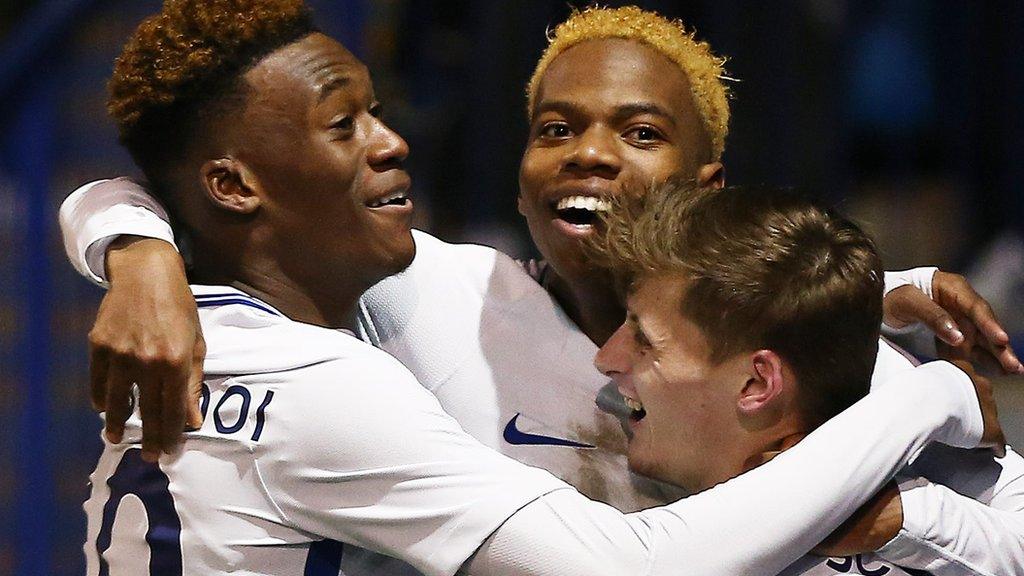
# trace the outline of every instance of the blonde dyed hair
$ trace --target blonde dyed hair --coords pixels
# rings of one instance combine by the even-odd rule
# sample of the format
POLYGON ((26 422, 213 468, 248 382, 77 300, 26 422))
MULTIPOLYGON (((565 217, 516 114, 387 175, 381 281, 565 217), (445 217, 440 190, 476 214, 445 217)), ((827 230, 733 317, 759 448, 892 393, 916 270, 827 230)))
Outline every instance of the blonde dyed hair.
POLYGON ((727 78, 724 68, 726 58, 714 55, 707 42, 695 40, 694 31, 688 31, 681 21, 668 19, 652 11, 646 11, 634 6, 611 8, 592 6, 581 11, 574 9, 569 18, 549 33, 549 43, 537 64, 527 86, 527 114, 532 117, 540 83, 548 67, 555 58, 568 49, 588 40, 615 38, 638 41, 656 50, 677 65, 687 77, 694 104, 701 118, 710 143, 712 161, 719 160, 724 150, 729 120, 728 87, 722 82, 727 78))
POLYGON ((873 243, 854 223, 788 190, 768 187, 753 188, 699 189, 690 181, 670 181, 643 194, 619 195, 604 220, 607 233, 593 243, 600 262, 612 270, 627 289, 647 277, 676 277, 687 286, 678 309, 705 333, 710 349, 710 361, 716 364, 740 352, 771 349, 791 364, 799 383, 799 407, 808 425, 816 425, 840 412, 867 393, 876 357, 882 313, 883 277, 881 260, 873 243))

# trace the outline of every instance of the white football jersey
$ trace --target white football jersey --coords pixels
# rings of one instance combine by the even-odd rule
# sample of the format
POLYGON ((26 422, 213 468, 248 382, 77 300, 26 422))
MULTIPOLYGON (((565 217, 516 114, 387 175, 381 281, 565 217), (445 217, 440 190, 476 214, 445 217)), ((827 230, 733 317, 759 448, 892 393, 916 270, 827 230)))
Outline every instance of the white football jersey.
MULTIPOLYGON (((619 418, 598 407, 599 394, 610 381, 593 366, 597 346, 568 318, 546 290, 509 257, 487 246, 447 244, 425 233, 414 231, 418 254, 410 268, 373 286, 361 299, 361 317, 366 339, 398 358, 472 436, 488 446, 519 461, 548 470, 589 496, 627 512, 677 500, 684 492, 628 472, 626 457, 626 440, 619 418)), ((621 397, 605 392, 611 401, 621 397)))
MULTIPOLYGON (((463 427, 483 443, 521 461, 540 466, 621 510, 632 510, 673 499, 666 488, 628 473, 625 465, 624 440, 617 420, 595 406, 607 381, 591 364, 597 349, 564 314, 547 292, 510 258, 488 247, 446 244, 422 232, 414 231, 418 253, 411 269, 372 288, 361 302, 361 337, 397 356, 463 427)), ((926 566, 932 574, 958 574, 966 562, 981 569, 997 565, 996 573, 1020 573, 1024 566, 1024 522, 1016 518, 1024 509, 1020 489, 1000 488, 1007 498, 991 500, 993 508, 959 495, 942 486, 931 485, 926 489, 903 493, 905 530, 881 552, 905 565, 926 566), (992 555, 991 550, 1018 552, 992 555)), ((68 255, 78 271, 101 284, 105 247, 117 234, 134 234, 174 241, 161 207, 137 185, 125 179, 87 185, 68 197, 60 212, 68 255)), ((995 475, 978 474, 967 464, 965 476, 974 475, 991 488, 1002 483, 1020 484, 1019 455, 1009 454, 995 475)), ((834 560, 832 568, 840 573, 871 573, 878 566, 872 557, 834 560)), ((906 361, 886 346, 881 346, 874 378, 906 366, 906 361)), ((810 559, 811 567, 828 563, 810 559)), ((949 467, 966 465, 958 460, 949 467)))
POLYGON ((182 450, 153 464, 141 460, 139 411, 127 423, 124 443, 106 445, 93 476, 91 495, 85 506, 88 519, 86 551, 89 574, 268 574, 373 574, 370 556, 355 550, 359 546, 403 558, 427 575, 452 574, 502 522, 528 502, 566 485, 542 470, 523 466, 473 441, 398 361, 347 333, 291 321, 266 304, 228 287, 194 287, 208 349, 201 407, 205 417, 202 429, 187 434, 182 450))

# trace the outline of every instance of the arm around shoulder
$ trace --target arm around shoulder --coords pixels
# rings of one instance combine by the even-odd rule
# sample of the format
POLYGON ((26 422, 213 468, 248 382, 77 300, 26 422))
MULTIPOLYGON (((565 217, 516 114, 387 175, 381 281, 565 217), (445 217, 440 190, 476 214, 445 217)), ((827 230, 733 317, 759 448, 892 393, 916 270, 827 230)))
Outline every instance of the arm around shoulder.
POLYGON ((75 269, 92 282, 105 286, 107 281, 105 262, 106 252, 111 242, 119 236, 128 235, 160 239, 174 246, 174 240, 167 212, 142 186, 126 178, 118 178, 110 180, 101 180, 84 185, 69 195, 61 205, 59 217, 66 253, 75 269))

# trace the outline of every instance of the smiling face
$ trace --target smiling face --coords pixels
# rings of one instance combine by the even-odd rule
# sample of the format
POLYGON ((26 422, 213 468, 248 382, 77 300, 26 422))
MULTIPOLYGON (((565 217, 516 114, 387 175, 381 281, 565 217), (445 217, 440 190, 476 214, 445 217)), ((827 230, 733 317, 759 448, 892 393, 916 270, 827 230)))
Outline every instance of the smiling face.
MULTIPOLYGON (((521 163, 519 211, 525 216, 532 236, 542 254, 562 277, 577 278, 590 271, 581 240, 593 232, 596 211, 606 208, 602 199, 619 194, 625 186, 661 182, 676 174, 697 176, 698 169, 710 159, 709 143, 692 100, 689 84, 683 70, 663 55, 638 41, 618 39, 588 40, 563 52, 550 64, 540 84, 531 121, 529 141, 521 163)), ((702 171, 709 175, 719 174, 718 170, 702 171)))
POLYGON ((413 203, 406 197, 411 181, 401 165, 408 153, 407 143, 382 122, 367 68, 337 42, 317 32, 269 54, 243 76, 251 89, 242 116, 234 156, 251 171, 253 181, 259 185, 260 206, 257 216, 264 224, 263 247, 271 251, 290 277, 309 286, 328 274, 344 275, 348 281, 368 286, 407 267, 415 252, 410 229, 413 203))
POLYGON ((638 281, 627 302, 628 318, 599 351, 595 362, 600 370, 612 378, 632 409, 628 458, 630 469, 638 473, 678 485, 692 492, 702 490, 737 474, 750 451, 737 415, 737 401, 749 378, 747 355, 739 353, 717 364, 711 361, 711 349, 702 330, 679 311, 686 283, 677 276, 655 276, 638 281))

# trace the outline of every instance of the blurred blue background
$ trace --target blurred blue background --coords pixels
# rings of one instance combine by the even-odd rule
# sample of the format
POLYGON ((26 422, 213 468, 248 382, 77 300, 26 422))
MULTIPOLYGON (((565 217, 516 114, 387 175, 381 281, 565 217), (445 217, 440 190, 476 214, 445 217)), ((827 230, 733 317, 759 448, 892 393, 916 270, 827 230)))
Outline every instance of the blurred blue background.
MULTIPOLYGON (((794 0, 766 3, 735 0, 643 1, 641 6, 683 19, 730 60, 734 115, 725 158, 729 182, 804 186, 841 206, 876 235, 890 269, 930 263, 967 274, 1000 313, 1020 349, 1024 347, 1024 199, 1021 189, 1024 145, 1024 2, 794 0)), ((142 17, 160 8, 156 0, 4 0, 0 8, 0 377, 2 437, 0 455, 0 574, 59 575, 82 573, 86 482, 100 448, 98 418, 88 409, 86 340, 102 292, 76 276, 65 260, 56 224, 56 210, 66 193, 90 179, 136 173, 104 112, 105 82, 122 43, 142 17)), ((545 43, 544 32, 569 13, 565 0, 503 1, 435 0, 312 0, 320 25, 368 62, 389 123, 409 141, 420 225, 446 239, 487 242, 519 256, 530 256, 531 246, 515 209, 517 164, 526 133, 523 87, 545 43)), ((1003 411, 1013 438, 1024 438, 1024 401, 1008 395, 1003 411)))

